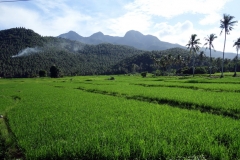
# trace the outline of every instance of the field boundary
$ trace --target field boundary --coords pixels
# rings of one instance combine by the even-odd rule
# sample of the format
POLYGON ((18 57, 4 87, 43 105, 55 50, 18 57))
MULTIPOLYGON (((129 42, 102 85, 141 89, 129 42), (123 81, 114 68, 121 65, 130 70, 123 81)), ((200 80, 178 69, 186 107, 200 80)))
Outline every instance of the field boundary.
POLYGON ((135 85, 146 87, 162 87, 177 88, 182 88, 187 89, 198 90, 200 89, 205 91, 218 92, 227 92, 240 93, 240 90, 233 90, 219 89, 215 89, 207 88, 209 89, 199 87, 191 86, 185 86, 169 85, 153 84, 145 84, 142 83, 138 84, 132 84, 135 85))
POLYGON ((87 92, 99 94, 112 96, 119 97, 141 101, 158 104, 166 104, 172 107, 184 109, 195 110, 197 110, 203 113, 207 113, 220 116, 227 117, 238 120, 239 118, 240 120, 240 112, 236 110, 232 109, 227 110, 222 108, 214 108, 210 106, 205 106, 187 102, 181 102, 169 99, 163 98, 152 98, 144 96, 138 95, 131 96, 129 95, 116 92, 100 91, 102 90, 92 89, 88 89, 81 87, 77 87, 79 88, 74 88, 76 89, 87 92))
POLYGON ((18 146, 17 141, 17 139, 15 135, 12 131, 10 127, 9 122, 7 116, 7 114, 5 118, 4 116, 4 121, 6 125, 9 136, 11 140, 11 145, 10 143, 7 147, 6 145, 6 156, 8 156, 8 158, 13 159, 11 158, 18 159, 24 159, 24 153, 23 155, 24 151, 18 146))
POLYGON ((22 151, 18 146, 16 137, 12 131, 9 124, 7 116, 9 110, 10 110, 16 106, 19 102, 21 99, 21 97, 17 95, 13 95, 9 97, 0 95, 1 96, 5 98, 11 98, 13 102, 13 105, 10 106, 5 109, 3 116, 1 120, 3 122, 1 122, 2 124, 0 132, 0 150, 1 148, 0 154, 0 158, 5 159, 24 159, 24 155, 22 151), (5 130, 5 134, 1 133, 4 131, 2 130, 5 130))

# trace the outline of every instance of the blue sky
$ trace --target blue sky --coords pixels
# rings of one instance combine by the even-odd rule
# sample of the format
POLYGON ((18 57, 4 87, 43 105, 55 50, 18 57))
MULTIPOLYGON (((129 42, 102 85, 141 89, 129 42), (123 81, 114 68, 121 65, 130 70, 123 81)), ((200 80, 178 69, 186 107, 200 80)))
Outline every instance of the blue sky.
MULTIPOLYGON (((240 4, 240 0, 56 0, 52 1, 46 0, 30 0, 32 1, 9 3, 0 3, 0 30, 2 30, 17 27, 24 27, 28 29, 31 29, 43 36, 57 36, 72 30, 83 36, 89 36, 96 32, 101 31, 106 35, 119 36, 124 36, 125 33, 130 30, 135 30, 139 31, 145 35, 151 34, 159 38, 160 40, 172 43, 177 43, 182 45, 186 45, 189 39, 191 34, 197 34, 203 45, 205 42, 204 37, 213 33, 219 37, 214 42, 215 49, 221 51, 223 50, 224 35, 220 35, 220 20, 224 13, 234 16, 236 21, 240 21, 240 12, 239 8, 240 4)), ((227 37, 227 42, 226 51, 235 53, 236 49, 232 47, 234 42, 240 35, 240 27, 239 22, 227 37)))

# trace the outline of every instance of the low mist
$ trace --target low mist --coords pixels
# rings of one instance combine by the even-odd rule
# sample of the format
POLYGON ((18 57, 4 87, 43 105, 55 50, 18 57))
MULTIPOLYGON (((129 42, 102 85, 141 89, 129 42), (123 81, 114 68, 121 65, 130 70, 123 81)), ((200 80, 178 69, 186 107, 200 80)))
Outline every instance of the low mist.
POLYGON ((13 55, 12 58, 20 57, 24 56, 28 56, 32 54, 38 53, 42 51, 39 47, 31 48, 28 47, 18 53, 17 55, 13 55))
POLYGON ((12 56, 12 58, 22 57, 25 56, 29 56, 33 54, 39 53, 52 48, 53 49, 62 49, 72 52, 78 52, 79 50, 83 50, 84 47, 85 46, 77 43, 74 43, 70 44, 72 43, 60 42, 57 43, 55 42, 52 43, 48 43, 46 44, 42 47, 37 47, 31 48, 33 47, 28 47, 18 52, 20 53, 17 54, 12 56))

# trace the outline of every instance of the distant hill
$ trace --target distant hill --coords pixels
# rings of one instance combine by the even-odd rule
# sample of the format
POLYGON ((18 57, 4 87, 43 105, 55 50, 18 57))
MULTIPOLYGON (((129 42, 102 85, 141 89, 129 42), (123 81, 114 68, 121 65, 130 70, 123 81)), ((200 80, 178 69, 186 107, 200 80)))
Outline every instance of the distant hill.
POLYGON ((111 42, 117 41, 121 37, 117 37, 105 35, 101 32, 94 33, 94 34, 89 37, 83 37, 78 34, 77 33, 73 31, 69 31, 68 33, 62 34, 57 37, 59 37, 68 39, 73 40, 75 40, 83 43, 96 45, 98 44, 105 43, 109 43, 116 44, 111 42))
POLYGON ((177 47, 182 48, 186 48, 182 46, 177 44, 173 44, 166 42, 160 41, 157 37, 150 35, 144 35, 141 33, 137 31, 131 30, 126 33, 124 37, 117 37, 106 35, 105 35, 101 32, 94 33, 94 34, 89 37, 83 37, 73 31, 71 31, 67 33, 59 35, 58 37, 66 38, 71 40, 75 40, 79 41, 83 43, 90 44, 110 43, 112 44, 132 46, 138 49, 143 50, 151 51, 152 50, 163 50, 177 47))
MULTIPOLYGON (((134 47, 137 49, 149 51, 156 50, 160 51, 163 50, 174 48, 181 48, 186 49, 186 47, 178 44, 174 44, 162 41, 160 41, 157 37, 150 35, 144 35, 138 31, 130 30, 123 36, 125 37, 117 37, 106 35, 105 35, 101 32, 94 33, 94 34, 89 37, 83 37, 73 31, 71 31, 67 33, 59 35, 58 37, 67 38, 65 39, 75 40, 83 43, 90 44, 95 44, 108 43, 120 45, 125 45, 134 47)), ((222 51, 215 51, 217 52, 212 51, 212 57, 222 57, 222 51)), ((237 55, 234 53, 226 53, 224 58, 232 59, 237 55)), ((205 55, 210 56, 209 51, 210 50, 201 49, 207 54, 205 55)))
POLYGON ((36 33, 32 30, 23 28, 11 28, 13 29, 4 30, 0 31, 0 77, 33 77, 37 75, 40 70, 44 70, 48 72, 52 65, 56 65, 61 70, 64 75, 85 75, 98 74, 113 73, 109 70, 110 66, 114 65, 124 59, 130 57, 134 55, 143 53, 145 51, 137 50, 135 48, 126 46, 109 44, 89 45, 84 44, 80 42, 62 38, 50 37, 43 37, 36 33))
MULTIPOLYGON (((212 57, 218 58, 218 57, 222 58, 223 54, 222 51, 216 51, 212 50, 211 53, 212 57)), ((232 59, 236 57, 236 54, 234 53, 230 53, 226 52, 224 56, 225 58, 232 59)), ((209 49, 202 49, 202 51, 204 51, 206 55, 206 56, 210 57, 210 53, 209 49)))

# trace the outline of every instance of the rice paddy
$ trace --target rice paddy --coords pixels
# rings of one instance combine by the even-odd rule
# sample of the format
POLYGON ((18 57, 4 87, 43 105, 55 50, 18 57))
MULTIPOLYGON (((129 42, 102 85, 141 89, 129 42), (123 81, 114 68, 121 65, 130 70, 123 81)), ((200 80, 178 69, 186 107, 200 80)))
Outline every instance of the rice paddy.
POLYGON ((114 76, 114 80, 109 80, 109 76, 68 77, 57 79, 44 78, 26 79, 0 79, 0 114, 5 117, 0 119, 1 125, 1 141, 0 145, 5 150, 0 153, 0 157, 14 156, 23 159, 195 159, 240 159, 240 107, 239 92, 240 77, 225 77, 224 79, 203 77, 159 77, 155 78, 151 77, 143 78, 139 76, 125 76, 114 76), (14 143, 16 152, 8 151, 14 143))

